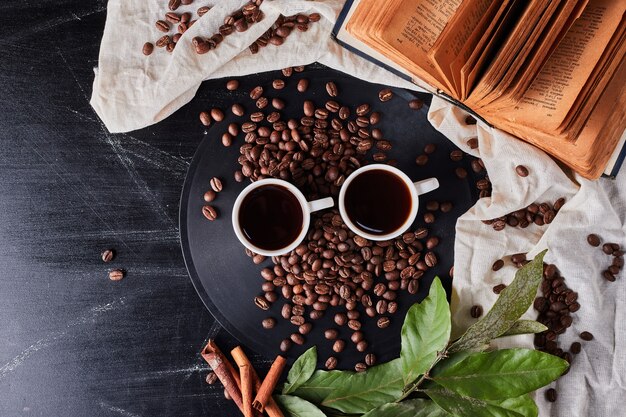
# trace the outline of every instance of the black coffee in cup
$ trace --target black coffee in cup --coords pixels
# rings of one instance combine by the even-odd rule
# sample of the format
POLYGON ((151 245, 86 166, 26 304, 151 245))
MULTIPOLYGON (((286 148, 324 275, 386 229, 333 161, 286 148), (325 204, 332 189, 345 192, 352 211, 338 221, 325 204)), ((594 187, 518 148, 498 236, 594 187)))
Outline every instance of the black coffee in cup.
POLYGON ((409 218, 412 208, 412 200, 410 191, 403 179, 391 172, 380 169, 373 169, 361 173, 350 182, 346 190, 344 199, 347 216, 358 228, 373 235, 386 235, 399 229, 409 218))
POLYGON ((248 241, 258 248, 269 251, 281 249, 289 245, 297 239, 302 230, 303 218, 303 213, 301 205, 297 197, 285 187, 279 185, 269 184, 255 189, 243 198, 239 211, 239 222, 241 230, 248 241))

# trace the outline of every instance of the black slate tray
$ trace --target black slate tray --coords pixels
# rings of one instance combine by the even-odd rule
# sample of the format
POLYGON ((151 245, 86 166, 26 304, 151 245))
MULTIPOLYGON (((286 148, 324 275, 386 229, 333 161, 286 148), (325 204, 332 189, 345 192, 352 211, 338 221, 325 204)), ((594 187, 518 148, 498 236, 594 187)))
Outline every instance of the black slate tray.
MULTIPOLYGON (((376 354, 379 362, 390 360, 399 354, 401 324, 406 311, 412 304, 424 298, 434 277, 439 275, 449 295, 451 284, 449 270, 452 264, 455 220, 478 199, 467 155, 461 163, 452 162, 448 156, 456 147, 428 123, 427 116, 430 95, 394 89, 394 98, 383 104, 378 99, 378 92, 385 87, 363 81, 330 69, 317 69, 295 74, 285 79, 287 86, 279 92, 271 88, 271 80, 283 77, 279 71, 260 74, 253 81, 242 79, 236 100, 250 112, 257 110, 247 93, 256 85, 263 86, 269 99, 279 96, 287 103, 283 119, 299 115, 304 99, 311 99, 321 106, 328 98, 325 88, 326 81, 335 80, 340 92, 338 101, 352 107, 366 102, 384 115, 379 126, 395 147, 387 154, 414 180, 436 176, 441 188, 422 197, 416 224, 422 225, 427 200, 451 201, 455 208, 449 213, 437 213, 437 222, 427 226, 431 234, 439 237, 442 241, 435 251, 439 259, 438 265, 422 276, 419 292, 415 295, 399 292, 399 310, 392 318, 392 324, 384 330, 376 328, 375 319, 365 317, 363 331, 370 345, 368 351, 376 354), (415 159, 429 142, 438 147, 425 166, 416 166, 415 159), (297 93, 296 85, 299 78, 308 78, 311 82, 306 94, 297 93), (411 110, 407 101, 417 97, 426 103, 420 110, 411 110), (470 175, 462 181, 453 172, 459 166, 464 166, 470 175)), ((297 329, 279 315, 285 300, 281 298, 267 311, 261 310, 253 304, 254 297, 262 294, 260 269, 273 265, 269 259, 263 265, 255 265, 245 254, 233 231, 230 219, 232 203, 248 182, 237 183, 232 176, 239 167, 237 160, 244 134, 239 135, 232 147, 222 147, 221 136, 231 121, 241 123, 245 120, 227 112, 225 120, 208 128, 189 168, 181 196, 180 213, 181 246, 190 277, 203 302, 220 323, 245 346, 269 358, 280 354, 279 343, 297 329), (204 192, 210 188, 209 181, 214 176, 221 178, 225 187, 213 204, 219 211, 219 220, 212 222, 207 221, 201 213, 204 192), (264 330, 260 323, 264 317, 276 317, 278 324, 273 330, 264 330)), ((332 319, 335 309, 330 307, 321 320, 316 321, 303 346, 295 346, 286 354, 291 361, 311 345, 317 345, 321 365, 330 354, 339 357, 339 368, 350 369, 364 357, 349 340, 351 332, 347 327, 340 329, 340 337, 347 341, 346 350, 337 356, 332 352, 331 343, 323 338, 324 329, 335 326, 332 319)), ((224 89, 226 79, 207 82, 211 88, 224 89)), ((224 110, 231 108, 232 103, 224 103, 224 110)))

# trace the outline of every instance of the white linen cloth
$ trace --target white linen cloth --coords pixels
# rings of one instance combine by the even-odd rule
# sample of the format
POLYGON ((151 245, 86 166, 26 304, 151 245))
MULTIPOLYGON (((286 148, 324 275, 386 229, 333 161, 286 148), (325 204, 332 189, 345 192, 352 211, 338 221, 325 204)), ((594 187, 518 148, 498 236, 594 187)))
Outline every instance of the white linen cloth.
MULTIPOLYGON (((613 417, 624 415, 624 399, 626 395, 626 344, 625 307, 619 300, 626 300, 623 273, 614 284, 604 280, 600 274, 610 263, 610 257, 585 243, 588 233, 597 233, 606 241, 626 245, 626 174, 620 174, 616 180, 589 181, 565 171, 543 152, 507 134, 482 124, 466 125, 463 111, 435 96, 429 112, 429 121, 463 150, 483 159, 493 186, 492 196, 481 200, 458 220, 456 227, 455 264, 452 307, 456 335, 473 322, 468 311, 473 304, 480 304, 487 310, 496 299, 492 286, 512 281, 516 269, 510 263, 496 273, 491 270, 493 261, 511 254, 531 251, 530 256, 547 247, 546 262, 555 263, 571 288, 579 293, 580 310, 575 313, 573 326, 559 340, 565 351, 582 330, 590 330, 595 336, 593 341, 583 343, 583 352, 575 356, 571 371, 555 384, 559 395, 556 403, 548 403, 540 392, 536 399, 542 416, 584 416, 613 417), (498 217, 537 202, 553 201, 564 196, 567 202, 549 226, 531 226, 525 229, 511 228, 498 232, 480 221, 498 217), (514 170, 517 164, 524 164, 531 171, 527 178, 520 178, 514 170), (469 137, 478 137, 480 147, 474 151, 465 144, 469 137)), ((166 0, 109 0, 107 18, 93 90, 91 104, 111 132, 123 132, 141 128, 162 120, 193 98, 204 79, 237 76, 318 62, 368 81, 412 89, 416 87, 342 48, 330 38, 331 29, 343 4, 343 0, 266 0, 262 6, 266 18, 245 32, 228 36, 217 48, 204 55, 196 55, 190 41, 193 37, 215 34, 226 16, 246 2, 242 0, 221 0, 190 29, 185 33, 172 55, 158 48, 147 58, 141 52, 143 42, 155 40, 163 34, 155 29, 154 22, 167 12, 166 0), (319 12, 323 18, 304 33, 294 31, 280 47, 269 45, 253 56, 247 47, 271 26, 279 14, 290 15, 301 13, 319 12)), ((532 336, 519 336, 498 341, 501 346, 532 346, 532 336)), ((180 7, 179 12, 195 11, 199 4, 180 7)), ((526 316, 534 319, 537 315, 531 309, 526 316)))

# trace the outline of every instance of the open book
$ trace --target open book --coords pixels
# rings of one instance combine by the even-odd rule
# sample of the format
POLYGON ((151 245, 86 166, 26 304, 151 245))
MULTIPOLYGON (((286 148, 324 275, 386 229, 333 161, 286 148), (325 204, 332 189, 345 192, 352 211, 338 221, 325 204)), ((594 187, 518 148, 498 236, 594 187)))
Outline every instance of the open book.
POLYGON ((334 31, 336 39, 341 43, 396 72, 400 72, 425 89, 448 98, 470 110, 482 119, 535 145, 549 153, 587 178, 596 178, 622 158, 615 155, 624 148, 622 135, 626 128, 626 0, 355 0, 347 2, 334 31))

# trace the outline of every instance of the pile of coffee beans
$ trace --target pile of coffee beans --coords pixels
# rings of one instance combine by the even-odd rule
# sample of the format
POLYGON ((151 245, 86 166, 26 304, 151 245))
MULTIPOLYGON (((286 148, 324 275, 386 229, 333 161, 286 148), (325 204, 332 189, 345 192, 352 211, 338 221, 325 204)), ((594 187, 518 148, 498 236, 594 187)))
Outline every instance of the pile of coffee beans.
POLYGON ((492 226, 495 231, 503 231, 507 226, 512 227, 526 228, 533 223, 538 226, 543 226, 552 222, 559 211, 565 203, 565 198, 561 197, 552 204, 548 202, 538 204, 533 203, 524 208, 495 219, 485 220, 482 222, 492 226))
MULTIPOLYGON (((347 326, 352 332, 351 340, 359 352, 365 352, 368 344, 361 330, 363 319, 356 307, 360 306, 367 317, 376 320, 378 328, 386 328, 390 323, 390 317, 398 311, 396 299, 400 290, 415 295, 419 288, 419 279, 439 261, 433 250, 439 243, 439 238, 428 235, 428 229, 422 228, 407 232, 397 239, 380 242, 372 242, 351 232, 343 222, 337 210, 330 210, 316 218, 304 242, 289 254, 273 258, 274 267, 262 269, 264 295, 255 299, 256 306, 265 310, 282 295, 285 300, 281 312, 283 318, 290 321, 298 329, 289 338, 282 341, 280 347, 282 351, 287 351, 293 343, 300 345, 305 342, 305 335, 311 331, 313 321, 322 318, 329 307, 343 306, 345 311, 334 314, 334 322, 339 327, 347 326), (375 283, 375 277, 382 276, 385 280, 375 283)), ((337 339, 338 329, 331 328, 325 331, 325 337, 333 343, 333 352, 340 353, 345 347, 345 341, 337 339)), ((334 356, 327 361, 328 369, 334 368, 338 360, 334 356)), ((276 322, 264 319, 264 328, 273 328, 276 322)), ((358 366, 367 367, 367 354, 364 363, 358 366)), ((375 357, 370 353, 369 362, 373 362, 375 357)))
MULTIPOLYGON (((610 266, 602 272, 602 276, 609 282, 614 282, 624 265, 624 252, 618 243, 604 243, 600 249, 606 254, 612 256, 612 260, 610 266)), ((599 247, 603 240, 596 234, 591 234, 587 236, 587 243, 594 247, 599 247)))
POLYGON ((195 18, 193 12, 176 13, 181 5, 185 6, 193 3, 193 0, 169 0, 168 5, 169 11, 160 19, 155 22, 155 28, 160 32, 165 33, 153 43, 147 41, 143 46, 142 50, 143 54, 147 56, 152 54, 155 45, 160 48, 163 48, 169 52, 173 51, 185 31, 192 26, 196 22, 197 18, 201 16, 208 11, 211 7, 204 6, 197 9, 196 13, 197 17, 195 18))
POLYGON ((559 336, 565 333, 567 329, 571 326, 573 321, 572 314, 580 309, 580 305, 578 302, 578 293, 568 288, 567 284, 554 264, 544 264, 543 273, 543 279, 541 285, 541 295, 536 298, 533 305, 534 309, 539 313, 537 321, 545 325, 549 329, 544 332, 535 335, 534 343, 537 349, 560 357, 571 363, 574 355, 579 352, 566 351, 558 345, 559 336))
POLYGON ((313 13, 308 15, 302 14, 287 16, 280 15, 276 22, 265 33, 249 46, 249 50, 254 54, 258 53, 261 48, 270 44, 278 46, 282 45, 287 37, 295 30, 301 32, 305 32, 309 29, 309 25, 320 20, 321 16, 317 13, 313 13))

